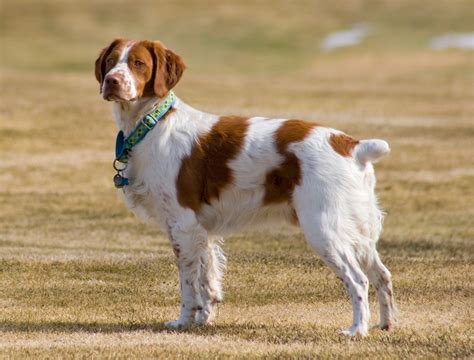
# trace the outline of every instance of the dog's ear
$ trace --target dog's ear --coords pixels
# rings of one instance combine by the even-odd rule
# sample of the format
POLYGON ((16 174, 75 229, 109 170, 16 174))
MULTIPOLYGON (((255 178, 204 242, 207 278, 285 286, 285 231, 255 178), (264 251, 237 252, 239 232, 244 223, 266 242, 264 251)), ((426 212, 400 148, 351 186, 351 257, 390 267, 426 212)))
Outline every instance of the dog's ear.
POLYGON ((116 46, 121 42, 125 41, 125 40, 121 38, 116 38, 118 39, 114 39, 110 45, 102 49, 98 57, 95 62, 95 76, 97 80, 100 84, 100 91, 101 91, 104 78, 106 74, 106 60, 109 55, 116 46))
POLYGON ((159 41, 153 41, 150 50, 153 60, 153 70, 149 88, 152 87, 154 94, 162 99, 179 81, 186 67, 182 58, 173 51, 168 49, 159 41))
POLYGON ((179 81, 186 67, 186 66, 181 56, 180 56, 171 50, 166 49, 166 72, 165 79, 168 90, 171 90, 179 81))

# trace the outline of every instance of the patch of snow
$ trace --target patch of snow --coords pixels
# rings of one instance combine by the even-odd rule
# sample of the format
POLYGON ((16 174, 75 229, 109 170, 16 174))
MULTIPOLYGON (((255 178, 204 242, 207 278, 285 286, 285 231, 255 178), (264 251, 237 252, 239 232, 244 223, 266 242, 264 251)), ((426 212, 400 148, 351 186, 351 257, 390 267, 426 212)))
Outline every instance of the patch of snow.
POLYGON ((371 30, 371 26, 367 24, 363 23, 357 23, 359 24, 354 24, 352 28, 331 33, 324 38, 321 43, 321 48, 326 51, 331 51, 335 49, 349 46, 353 46, 358 44, 369 34, 371 30))
POLYGON ((435 37, 430 40, 429 47, 435 50, 443 50, 451 48, 465 49, 470 50, 474 50, 474 32, 472 33, 450 33, 435 37))

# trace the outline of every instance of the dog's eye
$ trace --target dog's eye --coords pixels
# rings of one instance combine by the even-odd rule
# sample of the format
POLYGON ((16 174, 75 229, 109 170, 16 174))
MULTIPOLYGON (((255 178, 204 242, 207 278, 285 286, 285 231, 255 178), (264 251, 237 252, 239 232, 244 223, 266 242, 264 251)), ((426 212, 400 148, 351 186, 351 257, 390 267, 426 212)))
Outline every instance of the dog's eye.
POLYGON ((135 60, 134 62, 134 66, 138 68, 140 68, 145 65, 144 62, 143 62, 140 60, 135 60))
POLYGON ((109 65, 113 65, 114 61, 114 58, 108 58, 106 61, 107 64, 109 65))

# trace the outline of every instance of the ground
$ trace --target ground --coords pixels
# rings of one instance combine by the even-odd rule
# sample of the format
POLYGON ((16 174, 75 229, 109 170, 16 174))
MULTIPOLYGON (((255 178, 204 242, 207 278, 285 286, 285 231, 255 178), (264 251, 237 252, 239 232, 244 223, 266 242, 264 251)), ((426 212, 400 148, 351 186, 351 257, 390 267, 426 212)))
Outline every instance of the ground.
MULTIPOLYGON (((473 358, 474 124, 474 53, 460 50, 434 51, 426 48, 430 38, 447 32, 471 32, 474 8, 469 1, 280 1, 199 2, 119 1, 4 1, 1 9, 0 200, 0 357, 54 358, 59 357, 160 357, 164 358, 263 357, 362 357, 381 358, 412 357, 473 358), (309 119, 345 131, 358 138, 383 138, 391 144, 392 153, 376 166, 379 199, 387 214, 384 231, 377 248, 393 274, 395 294, 400 311, 399 327, 388 333, 374 329, 366 339, 347 339, 338 333, 351 322, 350 302, 337 278, 307 246, 300 231, 287 228, 271 233, 264 230, 229 237, 223 247, 229 258, 224 298, 216 325, 177 332, 164 329, 163 322, 178 316, 179 286, 172 251, 167 239, 157 229, 144 225, 124 208, 111 184, 115 130, 109 104, 100 99, 92 65, 101 48, 118 35, 136 38, 160 39, 183 56, 189 67, 175 92, 197 108, 220 114, 277 116, 309 119), (373 30, 361 45, 326 53, 318 48, 324 35, 362 21, 372 24, 373 30)), ((374 294, 371 288, 372 324, 376 324, 378 314, 374 294)))

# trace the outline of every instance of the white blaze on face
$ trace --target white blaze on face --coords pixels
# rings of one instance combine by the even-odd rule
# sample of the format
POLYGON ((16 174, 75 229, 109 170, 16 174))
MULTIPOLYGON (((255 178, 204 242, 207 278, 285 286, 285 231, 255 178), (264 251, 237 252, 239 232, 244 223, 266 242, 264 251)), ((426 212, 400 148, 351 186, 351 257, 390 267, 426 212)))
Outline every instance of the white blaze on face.
MULTIPOLYGON (((128 61, 129 53, 131 49, 135 43, 130 41, 123 49, 119 59, 114 67, 107 73, 106 77, 117 75, 120 80, 120 87, 122 95, 125 97, 125 100, 131 100, 137 98, 137 91, 136 86, 135 79, 128 65, 128 61)), ((105 86, 105 81, 103 82, 103 91, 105 86)))

